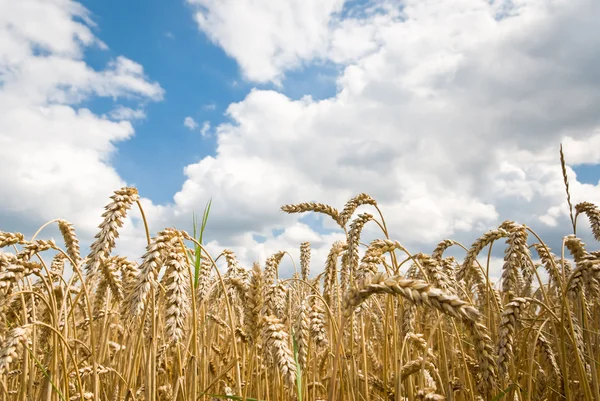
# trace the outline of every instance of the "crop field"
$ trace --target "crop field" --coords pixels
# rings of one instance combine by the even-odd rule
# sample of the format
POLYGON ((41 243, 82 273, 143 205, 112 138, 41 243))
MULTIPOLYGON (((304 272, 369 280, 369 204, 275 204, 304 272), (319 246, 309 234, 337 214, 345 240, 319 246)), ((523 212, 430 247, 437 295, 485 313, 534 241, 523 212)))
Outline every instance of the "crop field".
POLYGON ((561 249, 550 249, 531 228, 510 220, 481 235, 472 245, 444 239, 428 254, 413 254, 390 234, 376 200, 363 192, 339 208, 315 202, 281 206, 286 213, 320 213, 329 216, 346 234, 346 240, 333 242, 325 266, 310 266, 311 243, 300 243, 299 271, 290 278, 279 277, 278 268, 285 252, 274 253, 263 265, 241 266, 231 250, 210 256, 197 235, 168 227, 152 236, 146 229, 147 247, 140 264, 113 253, 118 232, 131 208, 142 208, 135 187, 115 190, 88 255, 82 255, 74 226, 62 219, 50 222, 59 227, 63 240, 26 239, 21 233, 0 231, 0 400, 280 400, 533 400, 600 400, 600 252, 585 245, 577 235, 576 226, 590 223, 595 240, 600 240, 600 209, 588 202, 571 205, 568 182, 564 174, 572 227, 566 227, 561 249), (491 247, 505 249, 500 281, 492 283, 489 275, 491 247), (367 223, 379 226, 381 237, 364 245, 360 233, 367 223), (443 255, 449 247, 462 248, 463 260, 443 255), (225 259, 227 268, 220 272, 215 262, 225 259))

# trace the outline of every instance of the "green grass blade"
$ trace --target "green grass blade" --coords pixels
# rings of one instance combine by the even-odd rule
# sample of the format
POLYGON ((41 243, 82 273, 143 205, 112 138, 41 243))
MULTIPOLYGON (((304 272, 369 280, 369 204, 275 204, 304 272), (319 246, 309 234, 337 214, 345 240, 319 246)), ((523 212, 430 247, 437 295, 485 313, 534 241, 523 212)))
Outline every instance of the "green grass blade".
MULTIPOLYGON (((198 234, 197 220, 195 214, 193 216, 193 235, 197 240, 200 244, 203 244, 203 236, 207 223, 211 205, 212 203, 212 197, 205 207, 199 232, 198 234)), ((201 249, 197 244, 195 247, 194 270, 194 288, 197 288, 199 282, 199 278, 201 261, 201 249)))
POLYGON ((491 400, 493 401, 498 401, 502 399, 515 387, 515 383, 511 383, 506 389, 502 391, 491 400))
MULTIPOLYGON (((196 245, 195 244, 194 253, 194 288, 197 288, 199 279, 200 263, 200 249, 201 248, 196 245)), ((195 214, 193 211, 193 236, 196 240, 197 236, 197 219, 195 214)))
POLYGON ((293 337, 294 357, 294 358, 296 365, 297 373, 296 377, 297 393, 297 399, 298 401, 302 401, 302 373, 301 368, 299 364, 298 357, 298 346, 295 337, 293 337))
POLYGON ((34 360, 37 366, 48 380, 50 384, 54 390, 59 396, 62 401, 66 401, 66 400, 63 394, 58 388, 52 380, 47 370, 46 369, 36 357, 33 353, 31 349, 29 347, 25 346, 30 355, 34 360))

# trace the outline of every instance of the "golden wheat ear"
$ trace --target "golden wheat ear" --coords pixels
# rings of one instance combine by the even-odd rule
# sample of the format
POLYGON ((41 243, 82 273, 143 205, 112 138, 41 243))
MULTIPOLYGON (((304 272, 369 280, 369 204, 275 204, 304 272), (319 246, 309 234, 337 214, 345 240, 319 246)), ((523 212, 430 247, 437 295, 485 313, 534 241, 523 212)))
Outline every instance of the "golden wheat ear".
POLYGON ((100 268, 102 264, 102 259, 107 258, 115 246, 115 239, 119 237, 118 230, 123 226, 123 221, 128 211, 131 207, 139 198, 137 189, 125 187, 115 191, 111 197, 112 201, 105 207, 105 211, 102 216, 104 221, 99 225, 100 231, 95 237, 95 241, 91 244, 89 253, 85 267, 85 271, 88 276, 95 274, 100 268))
POLYGON ((573 234, 576 235, 576 224, 575 219, 573 213, 573 207, 571 201, 571 197, 569 187, 569 182, 567 174, 566 163, 564 155, 563 148, 562 144, 560 144, 560 151, 559 149, 561 169, 567 198, 567 202, 569 207, 569 214, 573 229, 573 234))

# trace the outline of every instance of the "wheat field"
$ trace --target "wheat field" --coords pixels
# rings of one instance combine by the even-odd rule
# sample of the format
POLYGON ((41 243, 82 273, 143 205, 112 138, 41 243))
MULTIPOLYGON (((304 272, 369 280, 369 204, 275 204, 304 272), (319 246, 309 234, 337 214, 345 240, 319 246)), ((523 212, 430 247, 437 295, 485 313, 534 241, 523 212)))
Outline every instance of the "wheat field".
POLYGON ((55 219, 63 238, 61 243, 39 239, 27 240, 21 233, 0 231, 0 400, 9 400, 312 400, 600 400, 600 307, 600 252, 591 250, 575 235, 579 215, 588 217, 595 240, 600 240, 600 209, 588 202, 571 205, 564 161, 561 157, 572 223, 559 250, 551 250, 531 228, 510 220, 483 234, 472 244, 464 245, 449 239, 441 241, 430 254, 412 254, 391 236, 375 199, 364 193, 350 199, 341 210, 318 202, 281 206, 286 213, 314 212, 327 215, 346 233, 346 240, 332 243, 325 266, 310 266, 311 247, 307 242, 300 244, 299 271, 290 278, 279 278, 278 268, 285 252, 272 254, 263 266, 242 267, 230 250, 211 256, 194 235, 169 227, 151 237, 146 228, 147 248, 140 264, 113 253, 119 229, 131 207, 142 208, 135 187, 115 190, 88 255, 82 256, 74 227, 67 221, 55 219), (489 265, 492 246, 506 249, 499 283, 490 282, 489 265), (381 229, 381 237, 365 245, 360 239, 364 225, 373 223, 381 229), (462 248, 463 260, 443 255, 449 247, 462 248), (225 258, 227 270, 221 273, 215 262, 225 258), (74 274, 63 274, 67 266, 74 274))

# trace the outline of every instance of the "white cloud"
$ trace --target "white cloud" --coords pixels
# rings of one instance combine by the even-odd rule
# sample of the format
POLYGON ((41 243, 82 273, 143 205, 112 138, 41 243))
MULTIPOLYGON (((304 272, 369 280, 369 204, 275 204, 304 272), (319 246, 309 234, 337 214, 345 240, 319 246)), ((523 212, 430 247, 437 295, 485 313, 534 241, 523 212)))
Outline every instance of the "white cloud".
POLYGON ((202 109, 206 111, 212 111, 216 110, 216 104, 214 103, 209 103, 202 106, 202 109))
POLYGON ((377 50, 381 45, 380 40, 381 32, 402 17, 402 13, 389 1, 372 1, 363 6, 346 0, 288 0, 275 3, 268 0, 187 0, 196 10, 194 16, 200 30, 238 61, 245 77, 250 80, 263 83, 270 82, 280 85, 285 72, 302 66, 314 60, 332 61, 336 63, 349 63, 377 50), (345 5, 348 12, 344 13, 345 5))
POLYGON ((126 107, 121 105, 113 109, 109 114, 110 118, 117 120, 135 120, 144 119, 146 116, 145 111, 141 109, 134 109, 126 107))
POLYGON ((192 117, 188 116, 184 118, 184 123, 183 123, 185 127, 191 130, 195 130, 198 126, 197 122, 192 118, 192 117))
POLYGON ((201 130, 201 136, 205 138, 209 136, 210 135, 209 131, 211 127, 211 125, 209 121, 204 121, 201 130))
MULTIPOLYGON (((135 132, 129 120, 143 117, 143 110, 118 107, 109 113, 110 119, 78 106, 83 101, 95 96, 128 99, 130 103, 162 100, 163 90, 158 83, 148 80, 141 65, 122 56, 110 61, 105 69, 95 70, 82 59, 85 46, 96 46, 102 49, 106 46, 92 34, 89 26, 93 25, 86 9, 78 3, 68 0, 53 1, 23 0, 14 2, 2 2, 0 17, 0 169, 4 172, 0 177, 0 219, 3 229, 15 229, 31 233, 38 226, 51 219, 64 218, 73 223, 84 241, 89 241, 96 232, 102 210, 112 192, 127 184, 109 163, 117 142, 130 139, 135 132)), ((123 229, 123 236, 127 237, 135 226, 129 221, 123 229)))
MULTIPOLYGON (((489 3, 476 0, 463 0, 450 4, 442 0, 406 1, 394 12, 384 3, 384 12, 340 17, 341 2, 323 3, 321 7, 307 6, 297 13, 295 1, 280 2, 275 9, 256 1, 250 11, 246 2, 235 12, 231 2, 191 1, 202 6, 195 15, 201 29, 238 61, 246 77, 257 82, 278 81, 284 72, 308 62, 322 60, 345 64, 335 97, 319 101, 308 98, 294 101, 277 92, 256 90, 226 110, 233 122, 215 127, 218 143, 217 154, 186 168, 187 181, 175 198, 175 208, 181 214, 209 197, 219 201, 214 213, 217 239, 248 231, 265 234, 291 220, 277 211, 281 204, 314 200, 340 207, 350 196, 367 191, 379 201, 392 236, 418 251, 431 251, 437 240, 452 236, 468 245, 482 232, 509 218, 532 226, 556 246, 569 230, 564 188, 558 157, 558 144, 564 140, 568 163, 600 162, 600 155, 593 145, 600 140, 598 109, 600 102, 600 37, 593 34, 600 11, 600 3, 585 0, 546 2, 534 0, 489 3), (239 15, 252 15, 245 25, 239 15), (261 28, 251 32, 249 23, 261 28)), ((599 186, 579 183, 569 168, 573 202, 588 200, 600 204, 599 186)), ((243 243, 252 248, 250 237, 243 243)))
POLYGON ((304 59, 311 58, 324 50, 322 46, 326 43, 329 22, 333 13, 340 11, 344 0, 290 0, 273 2, 269 0, 188 0, 188 2, 196 6, 195 19, 199 26, 214 42, 219 44, 229 54, 237 59, 244 73, 249 79, 262 82, 271 81, 279 81, 283 69, 300 65, 304 59))

